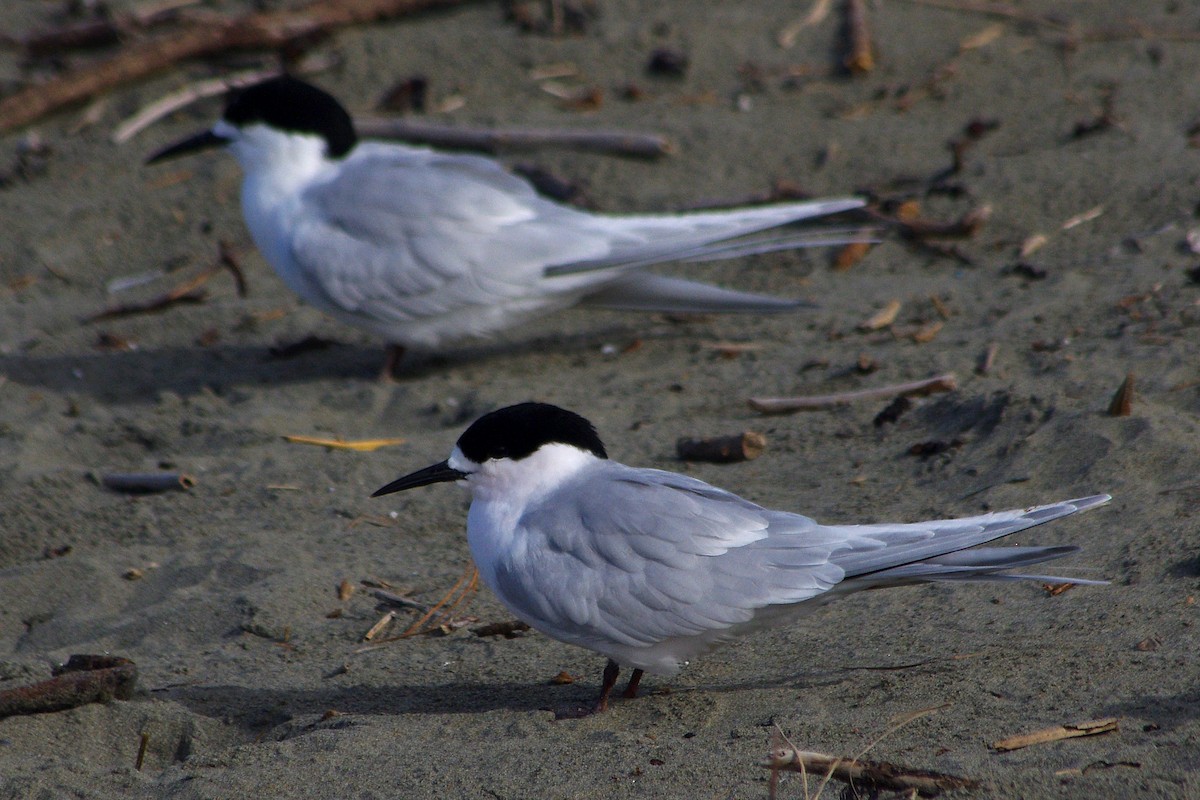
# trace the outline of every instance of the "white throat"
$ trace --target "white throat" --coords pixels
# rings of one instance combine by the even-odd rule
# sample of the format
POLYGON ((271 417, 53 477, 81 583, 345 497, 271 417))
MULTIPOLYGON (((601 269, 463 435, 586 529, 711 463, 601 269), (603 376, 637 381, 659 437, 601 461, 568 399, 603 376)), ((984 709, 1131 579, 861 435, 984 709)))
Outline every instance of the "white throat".
POLYGON ((314 293, 294 273, 290 245, 290 232, 299 209, 303 192, 312 185, 335 176, 337 163, 327 158, 324 138, 311 134, 288 133, 259 123, 239 128, 222 121, 213 127, 214 132, 231 140, 227 149, 235 156, 244 172, 241 200, 245 220, 258 248, 292 288, 312 303, 314 293))
POLYGON ((299 191, 331 169, 333 163, 327 158, 325 139, 314 134, 288 133, 259 123, 236 129, 223 121, 214 126, 214 132, 230 138, 231 142, 228 148, 238 161, 245 174, 244 199, 252 195, 260 205, 269 206, 277 204, 280 198, 299 191))
POLYGON ((456 447, 449 461, 451 466, 470 473, 467 483, 475 502, 493 503, 497 502, 522 507, 537 500, 562 485, 579 471, 598 460, 593 454, 573 446, 559 443, 545 444, 531 455, 519 460, 502 459, 489 461, 481 465, 470 463, 456 447))

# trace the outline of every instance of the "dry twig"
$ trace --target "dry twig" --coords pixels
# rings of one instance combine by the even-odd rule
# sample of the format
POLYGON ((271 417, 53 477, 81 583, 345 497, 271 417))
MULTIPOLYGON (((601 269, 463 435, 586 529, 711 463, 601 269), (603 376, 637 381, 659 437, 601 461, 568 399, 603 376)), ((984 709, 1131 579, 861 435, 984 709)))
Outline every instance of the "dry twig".
POLYGON ((217 269, 211 269, 181 284, 159 296, 143 302, 121 304, 98 312, 84 319, 88 323, 120 317, 162 311, 179 304, 197 304, 205 301, 208 293, 200 287, 216 273, 217 269))
POLYGON ((640 158, 658 158, 674 152, 674 145, 663 135, 630 132, 578 129, 559 130, 526 128, 507 128, 489 129, 457 127, 397 118, 364 118, 355 120, 355 127, 360 135, 370 138, 397 139, 450 149, 463 149, 494 153, 504 150, 508 151, 555 147, 640 158))
POLYGON ((195 22, 167 34, 133 43, 110 59, 75 70, 18 92, 0 101, 0 134, 25 125, 66 106, 85 101, 125 83, 145 78, 182 61, 232 50, 277 50, 301 42, 310 42, 341 27, 374 22, 436 8, 463 4, 469 0, 318 0, 298 9, 244 14, 237 18, 195 22))
POLYGON ((1102 734, 1119 730, 1119 720, 1115 718, 1103 718, 1077 723, 1060 725, 1026 734, 1017 735, 994 742, 992 747, 999 752, 1006 752, 1037 744, 1057 741, 1065 739, 1102 734))
POLYGON ((933 393, 953 391, 957 389, 956 377, 951 373, 946 373, 933 378, 857 391, 814 396, 804 396, 785 398, 751 398, 747 401, 751 408, 765 414, 779 414, 805 410, 816 410, 849 404, 856 401, 886 398, 897 396, 921 396, 933 393))
POLYGON ((820 797, 828 783, 835 779, 847 784, 853 796, 859 796, 858 788, 866 789, 867 796, 875 796, 881 791, 907 792, 910 797, 935 797, 946 791, 976 788, 978 781, 930 771, 912 769, 885 762, 865 761, 861 758, 884 738, 916 720, 946 708, 951 704, 945 704, 901 715, 893 720, 892 724, 857 754, 849 759, 799 749, 775 726, 768 755, 761 765, 771 770, 769 797, 775 798, 779 770, 799 772, 805 779, 810 772, 815 776, 825 773, 813 797, 820 797))

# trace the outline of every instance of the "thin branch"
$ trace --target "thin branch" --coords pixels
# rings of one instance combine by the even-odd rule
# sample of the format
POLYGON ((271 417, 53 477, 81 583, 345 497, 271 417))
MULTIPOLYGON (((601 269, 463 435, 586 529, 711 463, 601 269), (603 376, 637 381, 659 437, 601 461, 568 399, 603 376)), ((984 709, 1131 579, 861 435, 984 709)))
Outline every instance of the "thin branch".
POLYGON ((955 375, 948 373, 927 379, 857 391, 815 396, 805 396, 785 398, 750 398, 747 403, 755 410, 765 414, 778 414, 804 410, 818 410, 847 404, 861 400, 880 399, 898 396, 910 396, 953 391, 957 389, 955 375))
POLYGON ((88 100, 117 86, 147 77, 182 61, 231 50, 278 49, 301 40, 309 40, 342 27, 373 22, 428 10, 465 4, 471 0, 318 0, 300 9, 247 14, 230 20, 218 20, 193 23, 177 31, 133 44, 109 59, 62 75, 38 85, 29 87, 0 101, 0 134, 27 125, 63 107, 88 100))
POLYGON ((530 129, 524 128, 508 128, 488 129, 453 127, 405 119, 364 118, 355 120, 355 127, 359 134, 368 138, 389 138, 421 143, 443 148, 475 150, 494 153, 501 150, 525 150, 555 146, 585 151, 653 159, 672 153, 675 147, 665 136, 619 131, 530 129))

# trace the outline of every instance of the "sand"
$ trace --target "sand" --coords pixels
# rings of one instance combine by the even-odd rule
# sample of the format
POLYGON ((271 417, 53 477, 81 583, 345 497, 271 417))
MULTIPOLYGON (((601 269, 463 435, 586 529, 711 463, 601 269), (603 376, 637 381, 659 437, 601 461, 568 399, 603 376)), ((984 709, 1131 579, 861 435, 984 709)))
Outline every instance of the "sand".
MULTIPOLYGON (((817 196, 868 190, 919 197, 924 214, 946 220, 987 204, 992 218, 951 257, 889 237, 849 270, 835 271, 822 251, 671 268, 736 287, 812 299, 820 308, 788 316, 685 319, 574 310, 415 362, 397 385, 376 382, 384 345, 302 306, 253 249, 237 208, 237 164, 223 155, 143 168, 148 151, 207 124, 220 109, 215 100, 175 116, 120 147, 108 140, 114 126, 140 106, 212 69, 195 64, 109 94, 93 125, 74 109, 32 128, 51 152, 0 191, 0 689, 40 679, 72 653, 109 653, 134 660, 141 672, 134 699, 0 720, 0 798, 765 797, 767 772, 759 766, 775 724, 802 748, 849 756, 869 746, 897 715, 945 706, 876 743, 870 756, 980 780, 979 798, 1182 797, 1200 792, 1200 617, 1197 542, 1200 283, 1187 237, 1197 222, 1200 151, 1187 145, 1200 108, 1200 44, 1136 38, 1061 45, 1061 34, 1046 27, 889 1, 873 13, 879 67, 859 79, 827 76, 837 39, 835 18, 801 33, 789 51, 774 39, 808 4, 606 1, 580 37, 523 34, 490 3, 340 33, 320 48, 342 64, 316 79, 360 113, 406 76, 427 75, 435 104, 461 95, 461 109, 430 115, 448 123, 623 128, 663 132, 678 144, 675 156, 652 162, 555 151, 510 155, 579 183, 596 209, 660 210, 748 198, 786 180, 817 196), (446 456, 460 430, 483 411, 531 398, 557 403, 594 419, 615 459, 694 474, 759 502, 835 522, 920 520, 1111 492, 1111 505, 1012 538, 1083 548, 1056 569, 1112 583, 1051 596, 1037 583, 917 587, 855 596, 710 655, 672 679, 646 679, 646 696, 585 720, 555 720, 555 710, 586 703, 597 691, 602 658, 535 633, 484 639, 466 630, 399 641, 359 654, 363 635, 385 611, 360 582, 378 580, 431 602, 467 568, 464 498, 451 486, 369 500, 378 485, 446 456), (747 396, 844 392, 948 372, 958 375, 959 391, 921 400, 894 424, 873 425, 886 400, 791 416, 761 417, 746 406, 747 396), (243 299, 225 274, 209 280, 207 301, 154 314, 86 322, 107 305, 151 299, 213 264, 220 239, 240 252, 250 290, 243 299), (736 465, 686 464, 674 458, 675 439, 751 430, 767 435, 763 457, 736 465), (1013 733, 1114 716, 1120 731, 998 754, 988 745, 1013 733), (92 474, 162 469, 194 475, 192 490, 134 496, 101 488, 92 474), (567 85, 602 89, 598 110, 567 109, 528 75, 533 65, 574 63, 567 85), (981 118, 999 125, 967 150, 952 193, 922 197, 931 177, 951 164, 946 143, 981 118), (287 443, 284 435, 407 439, 403 445, 365 454, 287 443), (683 78, 648 77, 643 67, 658 46, 689 55, 683 78), (1129 372, 1137 377, 1130 416, 1108 416, 1109 400, 1129 372), (895 298, 903 304, 891 329, 865 333, 856 326, 895 298), (289 359, 272 358, 270 348, 315 335, 333 344, 289 359), (1100 117, 1107 87, 1114 87, 1111 126, 1077 138, 1076 126, 1100 117), (137 288, 110 292, 113 280, 161 272, 137 288), (759 346, 730 358, 712 347, 729 340, 759 346), (990 344, 998 349, 986 375, 975 368, 990 344), (909 449, 931 441, 947 447, 922 458, 909 449), (986 31, 994 39, 960 52, 961 43, 986 31), (1021 257, 1022 245, 1039 233, 1045 246, 1021 257), (130 346, 102 348, 102 334, 130 346)), ((1096 30, 1134 14, 1152 30, 1200 31, 1200 12, 1186 3, 1030 2, 1018 7, 1058 13, 1096 30)), ((0 13, 9 32, 53 23, 55 8, 35 0, 11 0, 0 13)), ((485 589, 462 612, 493 623, 511 618, 485 589)), ((0 138, 0 166, 15 166, 27 130, 0 138)), ((2 54, 0 76, 7 85, 40 73, 2 54)), ((779 795, 805 796, 796 778, 779 795)))

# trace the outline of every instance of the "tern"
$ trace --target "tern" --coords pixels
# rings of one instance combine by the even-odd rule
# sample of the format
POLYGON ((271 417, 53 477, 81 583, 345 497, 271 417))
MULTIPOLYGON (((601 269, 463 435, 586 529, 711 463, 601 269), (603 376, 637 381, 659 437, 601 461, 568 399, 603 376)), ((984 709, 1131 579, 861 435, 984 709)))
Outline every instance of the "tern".
POLYGON ((622 666, 633 670, 624 696, 635 697, 643 673, 669 675, 716 646, 753 631, 790 622, 820 604, 854 591, 935 581, 1023 580, 1100 585, 1103 581, 1004 572, 1077 552, 1074 546, 977 547, 1016 532, 1109 502, 1107 494, 976 516, 911 523, 824 525, 800 514, 768 509, 694 478, 667 471, 632 467, 610 460, 593 424, 575 413, 544 403, 523 403, 486 414, 467 428, 446 460, 400 478, 377 490, 376 496, 441 482, 458 482, 471 492, 466 531, 471 554, 483 580, 514 615, 551 638, 595 651, 608 658, 595 711, 604 711, 622 666))
POLYGON ((538 195, 531 184, 492 159, 390 143, 359 141, 349 113, 329 93, 293 77, 283 75, 231 94, 222 118, 209 129, 160 150, 148 158, 149 164, 212 147, 227 147, 243 168, 242 211, 255 244, 288 287, 313 306, 347 324, 382 337, 393 346, 391 365, 408 349, 430 350, 463 338, 484 337, 534 317, 578 304, 636 311, 769 313, 793 310, 808 303, 726 289, 694 281, 649 273, 644 268, 665 262, 715 260, 777 250, 860 240, 844 229, 792 225, 860 208, 865 201, 853 197, 688 213, 644 215, 601 215, 562 205, 538 195))

